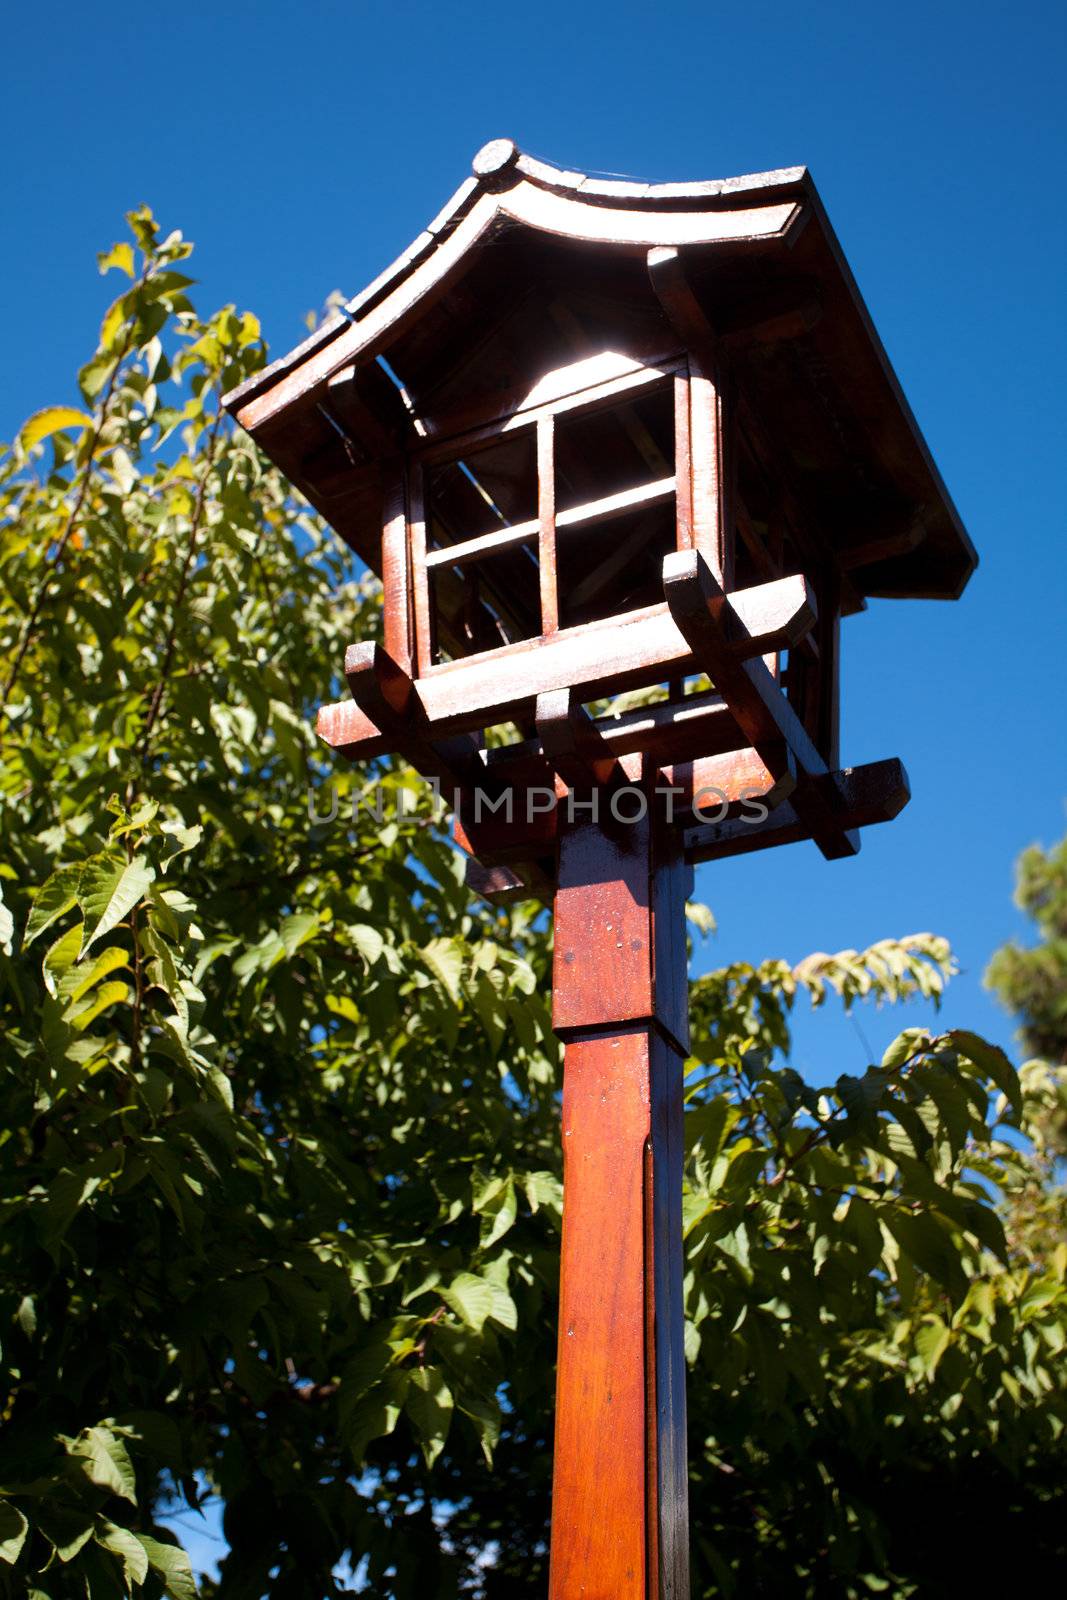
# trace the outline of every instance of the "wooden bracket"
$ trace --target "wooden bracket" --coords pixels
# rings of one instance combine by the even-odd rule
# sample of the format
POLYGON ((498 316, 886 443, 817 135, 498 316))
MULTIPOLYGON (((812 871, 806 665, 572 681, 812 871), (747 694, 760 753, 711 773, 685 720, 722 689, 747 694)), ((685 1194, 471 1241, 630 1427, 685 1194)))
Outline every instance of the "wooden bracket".
POLYGON ((709 357, 713 355, 717 342, 716 334, 698 301, 686 274, 683 256, 677 247, 663 246, 650 249, 645 260, 653 289, 666 315, 686 348, 709 357))
POLYGON ((571 790, 614 787, 627 779, 614 752, 571 688, 539 693, 536 702, 535 724, 543 752, 552 768, 571 790))
POLYGON ((762 659, 739 660, 720 620, 727 611, 728 599, 698 550, 670 552, 663 564, 664 591, 671 614, 715 688, 722 694, 746 739, 772 769, 781 759, 782 740, 796 765, 797 786, 793 806, 828 860, 859 852, 859 836, 854 830, 843 829, 835 816, 842 808, 833 775, 762 659))
POLYGON ((467 887, 491 904, 504 905, 536 899, 551 907, 555 891, 554 866, 539 862, 525 862, 514 868, 505 865, 487 866, 474 857, 468 857, 465 867, 465 882, 467 887))
POLYGON ((444 739, 431 739, 409 675, 377 642, 360 642, 347 647, 345 659, 345 676, 357 706, 379 731, 390 736, 391 746, 424 777, 460 793, 487 779, 480 759, 480 741, 471 735, 452 736, 444 739))
POLYGON ((417 440, 412 420, 396 387, 373 361, 362 365, 349 364, 328 378, 325 388, 325 396, 329 411, 355 435, 363 451, 384 462, 398 457, 417 440))
MULTIPOLYGON (((694 864, 795 842, 812 836, 812 830, 800 813, 799 788, 791 799, 772 812, 761 824, 729 818, 720 823, 706 823, 684 830, 685 861, 694 864)), ((838 825, 850 831, 893 820, 910 800, 910 785, 906 771, 898 759, 890 758, 831 774, 839 801, 838 825)))

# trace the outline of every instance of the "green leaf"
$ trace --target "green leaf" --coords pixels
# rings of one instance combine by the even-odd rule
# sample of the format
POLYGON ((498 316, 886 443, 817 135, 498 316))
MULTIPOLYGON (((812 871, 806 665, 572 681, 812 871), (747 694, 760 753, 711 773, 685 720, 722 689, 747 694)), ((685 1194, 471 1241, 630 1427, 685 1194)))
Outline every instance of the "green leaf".
POLYGON ((487 1318, 494 1313, 494 1287, 483 1279, 465 1272, 460 1274, 446 1287, 439 1288, 438 1292, 452 1310, 458 1314, 466 1325, 476 1333, 481 1333, 487 1318))
POLYGON ((14 921, 10 910, 4 901, 2 890, 2 885, 0 885, 0 948, 5 954, 11 955, 13 946, 14 921))
POLYGON ((715 932, 717 926, 715 916, 708 906, 700 902, 688 902, 685 907, 686 920, 691 924, 705 937, 715 932))
MULTIPOLYGON (((80 1000, 103 978, 112 972, 128 965, 129 959, 127 952, 118 946, 109 946, 95 956, 92 962, 79 964, 64 971, 58 982, 57 988, 59 997, 70 1004, 74 1004, 80 1000)), ((80 946, 82 931, 81 926, 75 926, 66 937, 72 940, 77 938, 80 946)))
POLYGON ((466 960, 465 947, 459 939, 440 937, 427 942, 419 952, 423 962, 445 990, 451 1000, 458 1006, 460 999, 460 984, 466 960))
POLYGON ((562 1217, 563 1190, 560 1180, 554 1173, 542 1170, 526 1174, 523 1183, 524 1191, 531 1209, 535 1214, 542 1205, 558 1220, 562 1217))
POLYGON ((92 416, 73 407, 57 405, 45 408, 34 414, 23 426, 18 437, 19 444, 23 452, 27 453, 35 446, 58 431, 74 431, 79 433, 94 422, 92 416))
POLYGON ((173 1600, 197 1600, 198 1590, 188 1555, 179 1546, 163 1543, 145 1534, 138 1534, 137 1538, 143 1547, 151 1566, 162 1578, 166 1594, 173 1600))
POLYGON ((382 1382, 364 1395, 353 1407, 348 1419, 347 1443, 357 1464, 361 1463, 367 1447, 374 1439, 389 1435, 394 1431, 403 1407, 412 1375, 408 1370, 393 1370, 388 1373, 382 1382))
POLYGON ((947 1034, 954 1048, 990 1079, 1005 1097, 1017 1118, 1022 1115, 1023 1099, 1018 1073, 1003 1050, 989 1043, 976 1034, 967 1030, 956 1029, 947 1034))
POLYGON ((73 926, 51 945, 44 957, 42 964, 42 970, 46 986, 53 998, 59 995, 64 974, 67 974, 80 953, 84 929, 83 924, 79 923, 73 926))
POLYGON ((377 929, 365 924, 351 924, 346 927, 346 932, 358 952, 369 966, 373 965, 381 956, 385 943, 383 936, 377 929))
POLYGON ((517 1311, 513 1300, 504 1285, 491 1281, 489 1285, 492 1295, 492 1304, 490 1314, 495 1321, 512 1332, 517 1331, 517 1311))
POLYGON ((449 1431, 454 1405, 452 1393, 439 1368, 429 1367, 412 1370, 404 1409, 411 1420, 420 1443, 427 1467, 432 1467, 443 1449, 449 1431))
POLYGON ((915 1339, 916 1349, 927 1377, 932 1377, 950 1342, 950 1329, 938 1316, 932 1316, 925 1321, 916 1332, 915 1339))
POLYGON ((94 1519, 83 1511, 46 1501, 38 1507, 35 1518, 37 1524, 53 1548, 60 1561, 64 1563, 71 1561, 88 1542, 94 1531, 94 1519))
POLYGON ((35 1338, 37 1328, 37 1319, 35 1302, 32 1296, 26 1295, 21 1299, 14 1318, 28 1339, 35 1338))
POLYGON ((498 1178, 485 1185, 475 1201, 473 1210, 482 1216, 480 1247, 487 1250, 510 1230, 517 1216, 517 1200, 513 1178, 510 1174, 505 1178, 498 1178))
POLYGON ((457 1395, 456 1406, 472 1423, 478 1436, 484 1457, 488 1466, 492 1469, 495 1447, 499 1440, 501 1428, 500 1406, 495 1399, 463 1390, 457 1395))
POLYGON ((92 928, 83 941, 83 951, 89 949, 97 940, 117 926, 144 897, 155 877, 155 873, 144 855, 138 855, 128 862, 104 855, 91 858, 82 870, 78 883, 77 896, 85 917, 86 929, 92 928))
POLYGON ((135 268, 133 246, 127 241, 120 241, 113 245, 110 251, 98 253, 98 264, 101 275, 116 267, 132 279, 135 275, 135 268))
POLYGON ((0 1499, 0 1560, 10 1565, 16 1562, 22 1550, 28 1530, 28 1522, 24 1515, 6 1499, 0 1499))
POLYGON ((121 1559, 127 1583, 130 1587, 143 1583, 148 1571, 149 1561, 145 1545, 141 1538, 128 1530, 103 1519, 96 1535, 97 1542, 121 1559))
POLYGON ((93 1483, 131 1502, 136 1504, 136 1480, 134 1470, 123 1441, 105 1427, 95 1426, 83 1431, 71 1447, 71 1455, 84 1461, 86 1474, 93 1483))
POLYGON ((279 935, 287 955, 291 958, 300 947, 309 941, 321 928, 320 918, 314 913, 298 913, 284 919, 279 930, 279 935))
POLYGON ((35 895, 27 922, 24 944, 27 948, 43 932, 76 904, 81 867, 59 868, 48 878, 35 895))
POLYGON ((892 1042, 883 1054, 881 1065, 883 1069, 892 1070, 897 1068, 923 1048, 924 1042, 928 1042, 930 1037, 927 1030, 916 1027, 903 1030, 892 1042))

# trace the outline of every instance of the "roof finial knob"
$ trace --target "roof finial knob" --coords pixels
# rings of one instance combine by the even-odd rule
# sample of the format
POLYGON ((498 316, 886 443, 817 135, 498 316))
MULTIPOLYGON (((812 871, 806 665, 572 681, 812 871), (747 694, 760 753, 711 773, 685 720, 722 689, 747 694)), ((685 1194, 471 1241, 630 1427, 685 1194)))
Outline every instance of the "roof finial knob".
POLYGON ((521 154, 513 141, 507 138, 499 138, 486 143, 475 155, 472 165, 474 174, 490 189, 501 189, 509 187, 516 179, 515 168, 521 154))

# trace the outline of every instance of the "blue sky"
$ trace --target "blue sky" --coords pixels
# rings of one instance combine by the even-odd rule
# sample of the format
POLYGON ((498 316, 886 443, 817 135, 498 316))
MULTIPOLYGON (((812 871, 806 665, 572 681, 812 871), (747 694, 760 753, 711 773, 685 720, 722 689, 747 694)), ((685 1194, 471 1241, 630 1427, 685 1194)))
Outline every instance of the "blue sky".
MULTIPOLYGON (((1013 859, 1026 844, 1062 834, 1067 780, 1060 664, 1067 627, 1060 478, 1064 415, 1062 126, 1063 12, 1051 3, 861 6, 844 4, 557 3, 518 8, 457 4, 276 3, 72 5, 21 8, 5 23, 3 121, 9 237, 0 264, 6 314, 0 384, 0 438, 37 406, 67 398, 107 297, 92 254, 121 233, 121 212, 143 199, 195 241, 203 302, 235 301, 258 312, 276 354, 302 336, 302 315, 335 288, 354 293, 413 238, 467 172, 471 155, 486 139, 506 133, 531 152, 568 165, 663 180, 720 176, 803 162, 811 167, 870 309, 983 563, 958 605, 879 603, 844 626, 843 758, 850 764, 899 754, 912 774, 914 801, 897 823, 868 833, 858 860, 826 864, 809 844, 700 869, 697 892, 714 907, 721 931, 699 951, 698 967, 773 954, 794 958, 927 928, 950 936, 964 969, 944 1014, 1009 1043, 1012 1028, 981 989, 980 972, 996 944, 1023 927, 1010 902, 1013 859)), ((799 1063, 817 1077, 864 1064, 868 1052, 852 1024, 822 1017, 799 1025, 799 1063)), ((872 1049, 896 1031, 892 1016, 861 1017, 872 1049)))

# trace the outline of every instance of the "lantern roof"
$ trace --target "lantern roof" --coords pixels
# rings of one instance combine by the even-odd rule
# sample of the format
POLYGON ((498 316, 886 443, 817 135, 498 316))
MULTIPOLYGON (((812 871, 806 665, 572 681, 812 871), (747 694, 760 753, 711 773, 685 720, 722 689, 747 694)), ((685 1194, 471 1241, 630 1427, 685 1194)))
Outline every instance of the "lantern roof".
POLYGON ((650 184, 593 177, 538 161, 499 139, 477 152, 471 177, 396 261, 301 344, 225 397, 226 406, 366 563, 380 573, 383 502, 395 460, 475 425, 516 415, 539 402, 559 369, 573 374, 573 388, 595 382, 605 362, 654 363, 678 352, 678 336, 654 292, 648 269, 649 251, 677 249, 701 310, 723 345, 731 389, 761 426, 771 466, 841 562, 857 597, 956 598, 978 560, 885 353, 810 176, 802 166, 707 182, 650 184))

